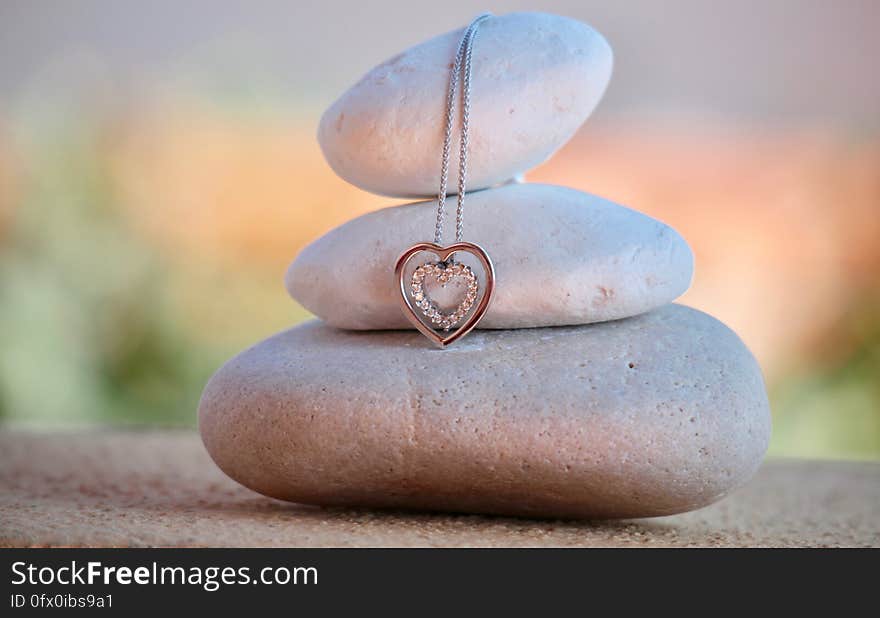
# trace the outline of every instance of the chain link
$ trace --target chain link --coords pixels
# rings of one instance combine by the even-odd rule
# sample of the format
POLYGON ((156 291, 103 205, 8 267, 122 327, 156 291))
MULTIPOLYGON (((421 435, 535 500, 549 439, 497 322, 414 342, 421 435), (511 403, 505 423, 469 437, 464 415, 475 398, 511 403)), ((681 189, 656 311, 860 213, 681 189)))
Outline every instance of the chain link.
POLYGON ((446 121, 442 155, 440 182, 434 240, 435 244, 442 244, 443 223, 447 190, 452 133, 455 115, 455 105, 459 79, 462 83, 461 105, 462 111, 460 142, 458 188, 456 218, 456 242, 461 242, 463 237, 463 208, 466 189, 470 105, 472 52, 478 26, 490 17, 492 13, 484 13, 475 18, 466 29, 459 44, 450 77, 446 113, 446 121))

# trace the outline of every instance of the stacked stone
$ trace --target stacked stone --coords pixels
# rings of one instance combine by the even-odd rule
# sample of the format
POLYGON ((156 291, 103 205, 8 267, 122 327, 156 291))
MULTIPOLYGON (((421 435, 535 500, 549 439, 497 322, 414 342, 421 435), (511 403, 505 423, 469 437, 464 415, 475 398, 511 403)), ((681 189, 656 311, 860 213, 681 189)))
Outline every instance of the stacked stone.
MULTIPOLYGON (((759 465, 769 440, 769 411, 761 371, 735 333, 707 314, 672 303, 690 285, 694 258, 685 240, 667 225, 610 201, 567 188, 510 181, 547 159, 573 135, 596 106, 610 79, 613 53, 603 37, 581 22, 547 14, 519 13, 496 17, 482 24, 474 53, 469 178, 464 237, 486 248, 496 266, 496 295, 478 330, 445 351, 432 347, 402 315, 393 268, 398 254, 433 231, 446 86, 461 29, 422 43, 372 70, 328 109, 320 122, 319 139, 328 162, 342 178, 368 191, 396 197, 421 197, 423 201, 373 212, 346 223, 305 247, 290 267, 285 281, 290 295, 319 318, 269 338, 230 360, 208 383, 200 407, 200 431, 211 456, 230 477, 264 494, 295 502, 562 517, 640 517, 677 513, 710 504, 747 480, 759 465)), ((458 184, 453 164, 449 185, 458 184)))

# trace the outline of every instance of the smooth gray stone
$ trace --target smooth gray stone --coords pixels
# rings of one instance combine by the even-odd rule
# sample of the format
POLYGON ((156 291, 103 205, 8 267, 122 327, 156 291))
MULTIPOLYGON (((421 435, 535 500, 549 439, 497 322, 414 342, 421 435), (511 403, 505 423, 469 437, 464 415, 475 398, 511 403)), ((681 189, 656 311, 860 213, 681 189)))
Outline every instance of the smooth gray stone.
MULTIPOLYGON (((603 37, 587 25, 569 18, 541 13, 514 13, 493 17, 480 26, 474 48, 470 124, 468 188, 474 190, 502 183, 542 163, 573 136, 600 100, 610 79, 613 61, 611 48, 603 37)), ((460 28, 409 49, 371 70, 323 113, 317 136, 326 160, 339 176, 362 189, 385 195, 401 197, 434 196, 438 190, 449 75, 462 32, 460 28)), ((456 114, 448 189, 457 191, 460 112, 456 114)))
MULTIPOLYGON (((688 290, 693 272, 693 255, 686 241, 670 227, 643 214, 598 197, 563 187, 526 183, 469 194, 465 206, 464 239, 482 245, 496 265, 496 296, 478 328, 517 328, 583 324, 629 317, 669 303, 688 290)), ((303 249, 289 268, 284 282, 291 297, 332 326, 361 330, 412 328, 399 307, 399 289, 392 272, 399 254, 418 241, 432 240, 436 202, 422 202, 375 211, 350 221, 324 235, 303 249)), ((450 201, 445 240, 454 237, 455 203, 450 201)))
POLYGON ((749 479, 762 461, 770 435, 770 418, 763 378, 753 357, 733 332, 710 316, 684 306, 670 305, 635 318, 588 326, 477 332, 446 350, 435 349, 414 331, 367 333, 337 330, 314 320, 271 337, 230 360, 207 384, 199 409, 200 432, 207 449, 220 468, 241 484, 272 497, 303 503, 423 509, 554 517, 625 518, 664 515, 695 509, 714 502, 749 479))

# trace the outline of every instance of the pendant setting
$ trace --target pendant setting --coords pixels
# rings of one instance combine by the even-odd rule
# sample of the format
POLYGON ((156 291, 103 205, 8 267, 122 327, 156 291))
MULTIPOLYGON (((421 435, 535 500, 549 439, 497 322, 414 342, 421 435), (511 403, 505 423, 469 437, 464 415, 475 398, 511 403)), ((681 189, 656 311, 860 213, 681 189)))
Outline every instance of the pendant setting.
POLYGON ((484 316, 491 302, 495 286, 495 276, 494 267, 487 253, 477 244, 466 242, 459 242, 443 247, 437 244, 424 242, 413 245, 398 258, 395 268, 395 275, 399 288, 401 308, 406 318, 426 337, 442 349, 468 334, 484 316), (430 296, 428 285, 432 280, 445 287, 448 283, 455 282, 463 283, 465 288, 463 299, 450 311, 445 311, 430 296), (466 253, 475 257, 484 270, 485 284, 481 295, 479 280, 471 267, 454 260, 455 253, 466 253), (410 262, 419 254, 425 252, 436 254, 438 260, 426 262, 417 267, 406 282, 406 269, 410 262))

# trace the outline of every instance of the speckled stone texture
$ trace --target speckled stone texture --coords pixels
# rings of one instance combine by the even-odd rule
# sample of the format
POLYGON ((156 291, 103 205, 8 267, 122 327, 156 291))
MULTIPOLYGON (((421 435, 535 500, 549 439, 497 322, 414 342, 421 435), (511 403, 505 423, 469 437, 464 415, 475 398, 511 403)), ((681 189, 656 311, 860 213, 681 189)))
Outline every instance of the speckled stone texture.
POLYGON ((880 465, 873 463, 843 463, 772 460, 764 464, 752 481, 727 499, 696 512, 657 519, 602 522, 543 520, 313 507, 277 501, 252 492, 226 478, 210 460, 197 435, 189 432, 38 434, 0 430, 0 546, 248 546, 329 547, 361 546, 604 547, 879 546, 880 538, 880 465))
MULTIPOLYGON (((672 302, 689 287, 693 272, 693 254, 684 239, 670 227, 643 214, 598 197, 563 187, 537 184, 521 184, 469 194, 465 218, 465 240, 477 241, 490 255, 495 265, 497 286, 494 300, 479 328, 514 328, 584 324, 632 316, 672 302)), ((288 269, 285 285, 292 297, 331 326, 353 329, 413 328, 400 311, 397 283, 392 270, 399 255, 416 242, 432 240, 437 203, 423 202, 369 213, 346 223, 306 246, 288 269)), ((454 205, 447 226, 447 240, 454 227, 454 205)))
POLYGON ((209 454, 230 477, 266 495, 293 501, 327 505, 401 507, 515 515, 578 517, 645 517, 688 511, 714 502, 752 476, 769 444, 770 418, 763 380, 755 360, 734 333, 712 317, 684 306, 670 305, 635 318, 587 326, 478 332, 450 349, 436 350, 415 332, 363 333, 333 329, 314 320, 279 334, 243 352, 218 371, 206 387, 200 407, 200 429, 209 454))
MULTIPOLYGON (((598 103, 611 77, 613 52, 603 37, 584 23, 561 16, 538 13, 515 13, 491 18, 480 26, 474 49, 470 123, 468 188, 474 190, 498 184, 540 164, 572 137, 598 103)), ((321 119, 317 136, 327 161, 339 176, 362 189, 391 196, 413 197, 434 195, 438 189, 439 157, 442 147, 449 73, 462 32, 458 30, 437 37, 409 49, 373 69, 330 106, 321 119)), ((457 188, 458 165, 450 166, 449 188, 457 188)), ((459 122, 457 118, 451 151, 459 153, 459 122)))

